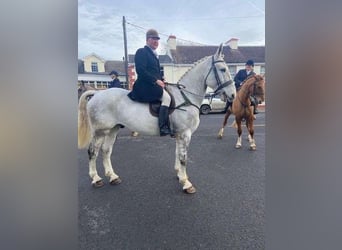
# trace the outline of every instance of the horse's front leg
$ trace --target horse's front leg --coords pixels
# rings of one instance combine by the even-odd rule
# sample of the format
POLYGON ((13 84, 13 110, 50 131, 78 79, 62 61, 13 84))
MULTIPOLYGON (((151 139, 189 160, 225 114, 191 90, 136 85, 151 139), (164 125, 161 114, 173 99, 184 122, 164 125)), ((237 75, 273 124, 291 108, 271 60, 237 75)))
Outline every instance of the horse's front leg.
POLYGON ((187 153, 191 138, 191 132, 192 131, 188 130, 180 134, 178 134, 176 138, 176 151, 175 168, 180 183, 181 183, 183 190, 187 193, 191 194, 196 192, 195 188, 189 180, 186 171, 187 157, 187 153))
POLYGON ((222 127, 220 129, 217 136, 218 139, 222 139, 223 137, 224 132, 224 128, 226 125, 229 117, 231 113, 232 112, 228 109, 230 108, 228 108, 225 114, 222 127))
POLYGON ((236 143, 235 148, 238 149, 242 147, 242 136, 241 138, 242 131, 242 118, 238 117, 236 117, 236 121, 237 127, 238 138, 236 143))
POLYGON ((110 157, 111 157, 113 146, 116 140, 117 133, 119 129, 119 127, 114 127, 105 137, 104 141, 102 145, 103 163, 105 171, 105 175, 109 178, 110 184, 114 185, 119 184, 121 183, 121 179, 119 177, 114 171, 112 166, 110 157))
POLYGON ((98 175, 96 167, 96 160, 98 156, 99 151, 103 142, 104 137, 103 136, 97 137, 99 136, 94 136, 90 144, 88 149, 89 163, 89 175, 92 179, 92 183, 93 187, 102 187, 104 184, 101 177, 98 175))
POLYGON ((248 137, 250 146, 249 147, 250 150, 256 150, 256 146, 254 136, 254 125, 253 127, 254 120, 253 122, 254 118, 253 116, 247 120, 246 121, 246 126, 248 130, 249 134, 249 136, 248 137))

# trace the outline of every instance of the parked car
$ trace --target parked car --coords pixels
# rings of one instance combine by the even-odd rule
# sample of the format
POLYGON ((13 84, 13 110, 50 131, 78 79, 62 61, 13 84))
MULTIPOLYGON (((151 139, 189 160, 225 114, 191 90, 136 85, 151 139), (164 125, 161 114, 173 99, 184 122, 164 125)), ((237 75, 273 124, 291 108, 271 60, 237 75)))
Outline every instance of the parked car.
POLYGON ((226 104, 226 102, 223 102, 218 94, 211 99, 212 93, 207 93, 209 94, 206 94, 204 99, 201 105, 200 110, 201 114, 205 114, 204 115, 211 113, 209 112, 224 112, 226 104))

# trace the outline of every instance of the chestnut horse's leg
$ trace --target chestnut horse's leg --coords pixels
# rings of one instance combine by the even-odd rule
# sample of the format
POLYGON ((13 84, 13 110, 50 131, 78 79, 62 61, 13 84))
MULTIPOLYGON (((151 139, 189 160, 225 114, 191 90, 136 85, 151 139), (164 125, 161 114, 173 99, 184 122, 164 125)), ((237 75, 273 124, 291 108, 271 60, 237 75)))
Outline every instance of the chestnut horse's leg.
POLYGON ((222 139, 223 137, 224 132, 224 128, 226 125, 229 117, 231 113, 229 106, 225 114, 222 127, 221 128, 218 133, 217 137, 218 139, 222 139))
POLYGON ((238 116, 236 116, 235 120, 237 125, 237 129, 238 137, 235 147, 237 149, 241 148, 242 144, 241 133, 242 135, 242 117, 238 116))
POLYGON ((247 120, 246 118, 246 126, 249 132, 249 141, 250 145, 249 149, 252 150, 256 150, 256 146, 254 136, 254 117, 252 113, 248 118, 247 120))

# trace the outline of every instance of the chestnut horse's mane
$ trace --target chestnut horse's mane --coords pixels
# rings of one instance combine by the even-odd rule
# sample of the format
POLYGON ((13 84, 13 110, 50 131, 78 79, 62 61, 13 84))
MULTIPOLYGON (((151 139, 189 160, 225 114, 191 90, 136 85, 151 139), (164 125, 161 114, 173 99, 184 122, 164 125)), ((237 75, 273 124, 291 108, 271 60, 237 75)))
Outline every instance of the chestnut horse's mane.
MULTIPOLYGON (((263 96, 264 94, 264 84, 257 84, 265 80, 264 79, 263 76, 259 75, 252 75, 254 76, 250 76, 245 79, 240 89, 237 94, 241 99, 241 94, 244 93, 245 93, 250 90, 249 89, 251 85, 256 83, 258 87, 260 85, 260 87, 254 90, 256 91, 254 94, 260 95, 258 96, 263 96), (240 94, 239 96, 239 92, 243 92, 240 94), (257 91, 256 90, 260 90, 258 91, 257 91)), ((254 93, 250 93, 251 94, 253 94, 254 93)), ((248 96, 245 97, 248 98, 248 96)))

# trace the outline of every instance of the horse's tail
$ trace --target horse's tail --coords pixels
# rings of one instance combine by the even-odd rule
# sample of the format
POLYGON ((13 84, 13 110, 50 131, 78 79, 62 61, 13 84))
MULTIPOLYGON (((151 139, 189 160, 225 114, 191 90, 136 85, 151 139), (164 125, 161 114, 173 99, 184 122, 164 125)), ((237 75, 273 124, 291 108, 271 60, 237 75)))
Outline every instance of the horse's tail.
POLYGON ((84 148, 88 146, 91 140, 91 129, 88 115, 87 110, 88 97, 96 93, 98 91, 94 90, 90 90, 85 92, 81 95, 79 102, 78 115, 78 148, 80 149, 84 148))

